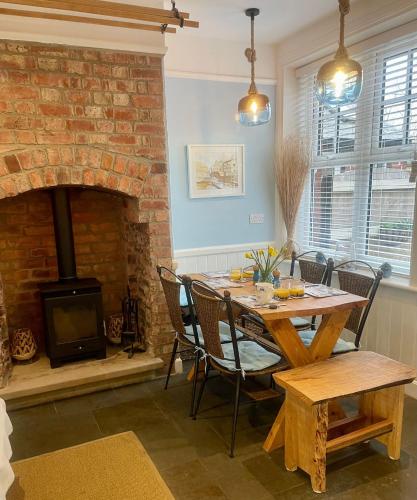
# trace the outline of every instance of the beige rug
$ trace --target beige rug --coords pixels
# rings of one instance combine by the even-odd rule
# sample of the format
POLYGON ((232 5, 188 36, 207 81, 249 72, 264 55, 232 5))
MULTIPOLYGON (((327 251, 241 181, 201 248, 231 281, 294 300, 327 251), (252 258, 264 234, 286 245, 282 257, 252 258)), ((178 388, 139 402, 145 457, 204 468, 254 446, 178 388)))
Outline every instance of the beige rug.
POLYGON ((16 462, 12 464, 16 479, 7 496, 7 500, 170 500, 174 498, 142 445, 133 432, 127 432, 16 462))

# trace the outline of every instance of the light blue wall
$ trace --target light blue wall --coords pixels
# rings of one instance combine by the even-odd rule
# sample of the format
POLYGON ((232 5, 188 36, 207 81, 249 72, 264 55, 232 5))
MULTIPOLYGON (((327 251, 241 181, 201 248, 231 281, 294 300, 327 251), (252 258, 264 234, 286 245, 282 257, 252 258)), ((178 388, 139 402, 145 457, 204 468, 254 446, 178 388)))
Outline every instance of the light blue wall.
POLYGON ((170 183, 174 246, 175 250, 210 246, 257 242, 274 240, 275 195, 274 172, 275 128, 275 87, 258 85, 259 91, 270 96, 273 113, 273 117, 270 124, 249 128, 242 127, 235 119, 238 101, 247 93, 248 84, 174 78, 166 78, 166 96, 170 183), (186 153, 186 144, 229 144, 245 144, 246 184, 246 195, 241 197, 189 199, 186 153), (261 224, 249 224, 249 213, 265 213, 265 222, 261 224))

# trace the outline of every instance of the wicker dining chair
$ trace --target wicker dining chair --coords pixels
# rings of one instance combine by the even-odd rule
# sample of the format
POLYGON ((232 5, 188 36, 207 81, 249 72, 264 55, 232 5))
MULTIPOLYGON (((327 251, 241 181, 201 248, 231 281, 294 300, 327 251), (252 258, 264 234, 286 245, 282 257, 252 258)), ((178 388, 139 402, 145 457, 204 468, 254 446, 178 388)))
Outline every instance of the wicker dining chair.
MULTIPOLYGON (((367 262, 356 260, 342 262, 333 269, 338 273, 339 288, 344 291, 363 297, 368 298, 368 302, 366 306, 362 308, 357 308, 352 311, 344 328, 355 335, 354 342, 348 342, 341 338, 337 342, 332 354, 340 354, 358 350, 365 325, 376 294, 383 275, 381 270, 375 271, 367 262), (350 271, 346 267, 351 264, 358 265, 369 271, 370 276, 362 273, 350 271)), ((300 331, 299 334, 304 344, 310 345, 316 333, 313 329, 309 331, 300 331)))
MULTIPOLYGON (((172 326, 175 332, 175 337, 165 385, 165 389, 167 389, 176 355, 180 343, 184 348, 183 352, 194 352, 194 367, 190 416, 194 415, 194 406, 199 365, 200 358, 204 355, 204 340, 191 297, 191 278, 187 276, 178 276, 169 269, 165 267, 157 266, 157 271, 159 275, 165 297, 172 326), (186 318, 184 315, 184 300, 188 304, 186 318)), ((227 323, 220 321, 219 327, 221 342, 226 343, 231 342, 230 331, 227 323)), ((239 340, 244 337, 244 333, 239 329, 235 334, 239 340)))
MULTIPOLYGON (((324 284, 329 285, 330 283, 332 272, 333 262, 327 259, 323 253, 319 252, 322 256, 324 262, 319 262, 315 259, 313 260, 304 258, 309 255, 316 257, 318 252, 314 251, 308 251, 298 255, 293 251, 291 256, 290 277, 294 276, 296 262, 298 261, 301 279, 312 284, 324 284)), ((316 319, 314 316, 310 319, 298 317, 294 317, 291 321, 294 326, 299 330, 311 329, 315 331, 315 323, 316 319)))
POLYGON ((193 378, 190 417, 194 412, 194 406, 196 390, 198 367, 201 354, 200 338, 198 334, 197 325, 191 298, 190 280, 186 279, 183 280, 169 269, 165 267, 157 266, 157 271, 159 275, 166 301, 172 326, 175 332, 175 337, 167 375, 165 385, 165 391, 168 387, 170 376, 180 343, 185 349, 180 352, 194 351, 194 374, 193 378), (189 317, 189 325, 184 324, 180 297, 183 289, 188 303, 189 317))
MULTIPOLYGON (((230 447, 230 456, 233 458, 236 438, 236 429, 239 409, 242 379, 273 373, 288 366, 280 355, 262 346, 262 342, 251 340, 242 340, 238 342, 231 300, 230 292, 226 290, 223 296, 211 289, 201 282, 193 281, 192 286, 192 295, 204 339, 206 356, 206 366, 203 380, 202 380, 196 404, 194 418, 196 418, 210 369, 214 369, 222 374, 235 377, 236 387, 235 392, 231 442, 230 447), (227 314, 232 342, 228 344, 221 344, 219 333, 219 317, 225 309, 227 314)), ((277 397, 277 393, 271 390, 271 397, 277 397)))

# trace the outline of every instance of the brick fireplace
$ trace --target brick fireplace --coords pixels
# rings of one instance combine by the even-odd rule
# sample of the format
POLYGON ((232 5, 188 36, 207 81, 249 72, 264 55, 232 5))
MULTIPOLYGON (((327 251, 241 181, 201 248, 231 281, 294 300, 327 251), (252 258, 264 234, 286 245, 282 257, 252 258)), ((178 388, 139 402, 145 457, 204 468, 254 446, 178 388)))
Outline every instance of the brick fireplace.
POLYGON ((38 283, 57 279, 57 267, 51 207, 48 190, 61 186, 70 187, 76 257, 79 276, 95 277, 101 281, 105 317, 120 309, 120 301, 128 282, 139 296, 143 331, 150 352, 158 356, 168 351, 171 343, 170 325, 155 269, 156 264, 171 265, 171 249, 163 85, 162 56, 21 42, 0 41, 0 270, 4 301, 9 333, 14 328, 30 326, 42 346, 44 341, 38 283))

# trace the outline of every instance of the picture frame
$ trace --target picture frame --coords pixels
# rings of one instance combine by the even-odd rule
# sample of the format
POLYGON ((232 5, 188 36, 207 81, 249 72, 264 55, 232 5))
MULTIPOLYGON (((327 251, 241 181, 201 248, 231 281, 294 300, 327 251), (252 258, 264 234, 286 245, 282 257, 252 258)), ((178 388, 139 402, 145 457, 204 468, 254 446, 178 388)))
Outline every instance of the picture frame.
POLYGON ((190 198, 205 198, 224 197, 245 196, 245 148, 244 144, 189 144, 187 148, 189 194, 190 198))

